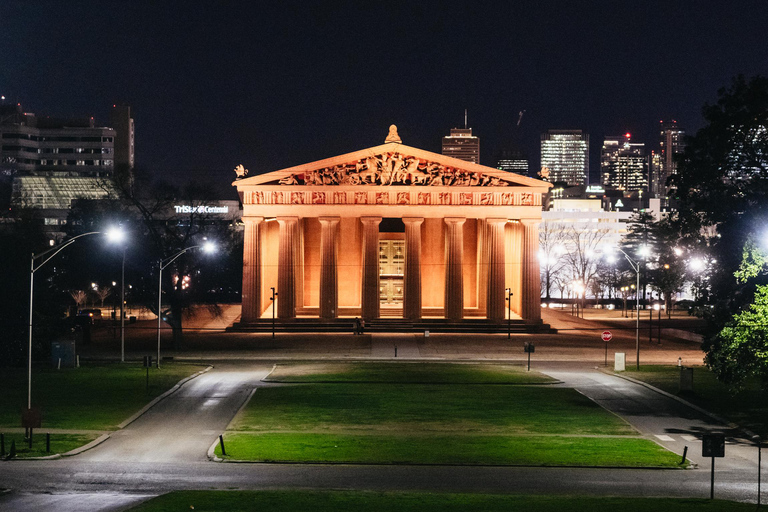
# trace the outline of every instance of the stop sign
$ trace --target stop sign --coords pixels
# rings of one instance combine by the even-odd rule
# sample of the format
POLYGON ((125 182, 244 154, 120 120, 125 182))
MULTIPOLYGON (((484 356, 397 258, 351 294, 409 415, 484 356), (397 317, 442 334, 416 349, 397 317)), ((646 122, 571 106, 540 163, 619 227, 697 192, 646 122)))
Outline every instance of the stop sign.
POLYGON ((603 331, 601 337, 603 341, 607 342, 611 340, 612 338, 612 333, 609 331, 603 331))

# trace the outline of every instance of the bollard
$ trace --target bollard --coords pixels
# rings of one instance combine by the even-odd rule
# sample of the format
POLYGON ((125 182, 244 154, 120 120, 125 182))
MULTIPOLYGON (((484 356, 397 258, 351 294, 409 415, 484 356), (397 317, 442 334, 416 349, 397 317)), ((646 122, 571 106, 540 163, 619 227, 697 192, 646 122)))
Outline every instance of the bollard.
POLYGON ((684 464, 687 456, 688 446, 684 446, 684 451, 682 457, 682 461, 681 459, 680 465, 684 464))
POLYGON ((223 439, 223 435, 220 435, 219 437, 222 454, 223 456, 227 456, 226 455, 225 447, 223 439))
POLYGON ((31 427, 29 430, 28 445, 28 447, 31 451, 32 447, 33 431, 33 430, 31 427))
POLYGON ((61 368, 61 358, 58 358, 58 361, 57 370, 60 370, 61 368))
POLYGON ((0 433, 0 458, 5 456, 5 439, 4 434, 0 433))
POLYGON ((16 455, 16 451, 15 440, 12 440, 10 450, 8 454, 7 459, 11 459, 15 457, 16 455))
POLYGON ((50 432, 46 433, 46 453, 50 453, 50 432))
POLYGON ((395 359, 397 356, 398 348, 396 345, 394 348, 394 355, 395 359))

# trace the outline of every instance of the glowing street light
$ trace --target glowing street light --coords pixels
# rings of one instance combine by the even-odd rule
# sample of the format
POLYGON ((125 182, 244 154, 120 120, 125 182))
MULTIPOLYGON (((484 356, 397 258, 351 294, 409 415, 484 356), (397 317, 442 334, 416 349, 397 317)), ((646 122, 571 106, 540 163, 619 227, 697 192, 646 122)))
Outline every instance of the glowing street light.
POLYGON ((106 233, 107 238, 111 244, 122 245, 123 252, 122 256, 121 279, 121 302, 120 306, 121 338, 121 362, 125 362, 125 316, 124 312, 125 304, 125 266, 126 246, 124 243, 126 236, 125 232, 120 227, 111 227, 106 233))
MULTIPOLYGON (((622 253, 625 257, 634 271, 636 272, 637 276, 636 299, 636 307, 637 311, 636 322, 636 367, 639 371, 640 344, 639 343, 639 320, 640 312, 639 308, 640 304, 639 298, 640 284, 640 263, 631 259, 620 247, 615 248, 622 253)), ((648 246, 644 246, 637 252, 648 254, 648 246)))
POLYGON ((81 234, 74 237, 39 254, 31 253, 30 272, 29 309, 28 342, 28 400, 27 409, 31 409, 31 390, 32 350, 33 322, 34 275, 37 271, 63 250, 74 243, 80 238, 91 235, 103 234, 104 233, 95 231, 81 234), (36 265, 38 259, 42 260, 36 265))
POLYGON ((162 305, 161 307, 162 293, 162 271, 182 255, 193 249, 199 248, 203 250, 203 252, 210 254, 215 252, 217 248, 216 244, 211 241, 206 241, 202 244, 188 247, 165 259, 159 260, 158 265, 159 270, 158 289, 157 325, 157 357, 156 366, 159 370, 161 331, 162 305))

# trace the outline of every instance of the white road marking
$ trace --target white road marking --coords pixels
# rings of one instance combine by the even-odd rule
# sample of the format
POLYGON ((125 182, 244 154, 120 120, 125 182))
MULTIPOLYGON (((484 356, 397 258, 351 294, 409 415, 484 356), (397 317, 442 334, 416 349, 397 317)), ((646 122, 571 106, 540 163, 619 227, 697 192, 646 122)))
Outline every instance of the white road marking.
POLYGON ((655 435, 659 440, 667 442, 671 442, 675 440, 671 437, 667 435, 655 435))
POLYGON ((694 442, 699 440, 696 436, 690 435, 681 435, 682 439, 689 442, 694 442))

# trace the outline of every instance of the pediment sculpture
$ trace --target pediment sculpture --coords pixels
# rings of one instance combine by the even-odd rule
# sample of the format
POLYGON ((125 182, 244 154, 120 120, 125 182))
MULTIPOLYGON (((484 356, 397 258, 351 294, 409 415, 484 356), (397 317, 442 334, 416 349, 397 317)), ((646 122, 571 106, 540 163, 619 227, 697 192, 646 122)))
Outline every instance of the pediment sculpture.
POLYGON ((380 185, 453 186, 482 186, 504 187, 510 184, 496 176, 454 168, 433 162, 392 152, 379 155, 372 155, 356 162, 289 175, 278 182, 283 185, 380 185))

